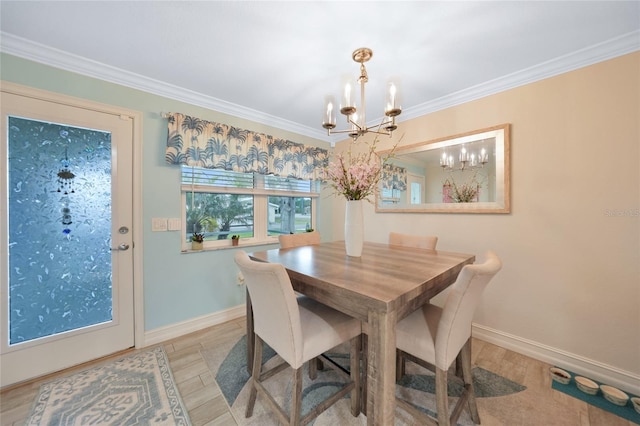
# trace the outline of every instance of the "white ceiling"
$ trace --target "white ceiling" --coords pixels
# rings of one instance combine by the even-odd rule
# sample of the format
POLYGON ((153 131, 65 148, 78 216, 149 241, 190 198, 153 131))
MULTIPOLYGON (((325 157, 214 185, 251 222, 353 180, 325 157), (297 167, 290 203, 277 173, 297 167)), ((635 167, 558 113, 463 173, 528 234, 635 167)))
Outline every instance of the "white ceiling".
POLYGON ((373 49, 373 58, 368 62, 367 115, 371 123, 381 118, 384 86, 390 78, 402 88, 403 120, 544 78, 640 49, 640 1, 447 1, 382 2, 186 1, 4 1, 0 1, 0 48, 7 53, 239 116, 325 140, 332 140, 321 127, 323 97, 327 94, 338 96, 344 75, 356 76, 359 67, 351 58, 352 50, 364 46, 373 49))

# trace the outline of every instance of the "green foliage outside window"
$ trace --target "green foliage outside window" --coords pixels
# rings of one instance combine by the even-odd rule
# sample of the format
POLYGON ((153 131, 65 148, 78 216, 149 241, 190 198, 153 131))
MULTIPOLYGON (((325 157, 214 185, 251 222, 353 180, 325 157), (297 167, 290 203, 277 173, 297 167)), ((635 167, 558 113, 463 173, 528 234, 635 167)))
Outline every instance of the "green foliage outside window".
POLYGON ((227 239, 229 235, 232 225, 235 226, 243 225, 248 226, 253 224, 253 196, 230 194, 187 193, 186 213, 187 219, 187 232, 196 232, 215 233, 217 230, 217 239, 227 239))

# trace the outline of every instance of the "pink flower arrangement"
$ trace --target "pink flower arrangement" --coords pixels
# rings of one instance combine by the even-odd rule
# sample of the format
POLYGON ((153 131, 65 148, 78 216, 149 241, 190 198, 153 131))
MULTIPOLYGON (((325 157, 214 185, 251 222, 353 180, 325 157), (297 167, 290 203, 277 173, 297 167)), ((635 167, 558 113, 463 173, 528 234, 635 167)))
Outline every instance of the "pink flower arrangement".
POLYGON ((457 184, 452 176, 445 180, 443 189, 448 188, 445 198, 447 198, 446 202, 464 203, 477 202, 481 187, 482 187, 482 181, 477 180, 477 173, 474 173, 470 181, 462 184, 457 184))
POLYGON ((368 151, 364 153, 353 154, 350 149, 345 156, 343 153, 337 155, 334 162, 330 163, 325 170, 325 176, 336 195, 342 195, 348 200, 365 200, 369 201, 369 197, 377 191, 379 182, 381 178, 382 167, 391 154, 387 155, 382 161, 375 153, 376 139, 373 143, 370 145, 368 151))

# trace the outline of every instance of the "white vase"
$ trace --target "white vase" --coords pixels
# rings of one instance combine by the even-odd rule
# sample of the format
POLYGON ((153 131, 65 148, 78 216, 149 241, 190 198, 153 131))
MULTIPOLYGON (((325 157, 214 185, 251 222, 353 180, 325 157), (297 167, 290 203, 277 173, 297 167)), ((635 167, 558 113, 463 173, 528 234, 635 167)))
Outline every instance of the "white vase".
POLYGON ((346 204, 345 219, 345 245, 347 256, 360 257, 362 253, 364 236, 363 221, 362 200, 348 200, 346 204))

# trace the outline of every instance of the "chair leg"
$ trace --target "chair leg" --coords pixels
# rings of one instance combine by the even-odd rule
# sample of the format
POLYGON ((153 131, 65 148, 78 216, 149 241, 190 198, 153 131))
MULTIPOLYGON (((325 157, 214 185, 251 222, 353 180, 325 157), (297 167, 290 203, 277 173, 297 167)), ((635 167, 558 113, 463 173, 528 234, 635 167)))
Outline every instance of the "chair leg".
POLYGON ((252 416, 256 400, 257 394, 257 384, 256 384, 259 380, 261 373, 261 369, 262 351, 263 345, 262 340, 256 333, 255 335, 253 347, 253 360, 251 379, 251 386, 249 398, 245 414, 245 417, 248 418, 252 416))
POLYGON ((447 371, 436 367, 436 387, 435 391, 436 395, 436 402, 438 425, 441 426, 450 426, 448 398, 447 371))
POLYGON ((300 424, 301 416, 302 385, 302 374, 303 368, 301 367, 294 370, 294 377, 293 375, 294 386, 292 390, 292 394, 290 416, 290 420, 289 424, 292 426, 296 426, 300 424))
POLYGON ((310 381, 311 380, 315 380, 317 376, 318 366, 319 361, 318 358, 312 358, 308 363, 309 373, 308 373, 310 381))
POLYGON ((255 336, 254 329, 254 323, 252 305, 249 293, 247 288, 246 295, 246 318, 247 340, 247 369, 250 375, 253 364, 253 359, 254 337, 255 336))
POLYGON ((462 370, 463 366, 462 365, 462 357, 461 353, 459 353, 455 360, 454 365, 455 371, 454 369, 454 374, 458 377, 462 378, 463 377, 462 370))
POLYGON ((317 357, 309 361, 309 377, 311 380, 315 380, 317 376, 317 372, 320 371, 324 370, 324 365, 323 360, 319 357, 317 357))
POLYGON ((480 424, 480 418, 478 413, 473 382, 471 364, 471 339, 470 337, 461 350, 460 354, 461 360, 461 366, 463 379, 465 384, 469 389, 468 403, 471 417, 475 424, 480 424))

